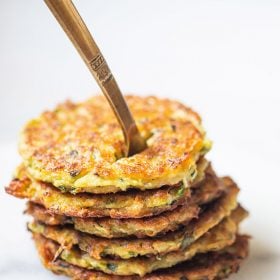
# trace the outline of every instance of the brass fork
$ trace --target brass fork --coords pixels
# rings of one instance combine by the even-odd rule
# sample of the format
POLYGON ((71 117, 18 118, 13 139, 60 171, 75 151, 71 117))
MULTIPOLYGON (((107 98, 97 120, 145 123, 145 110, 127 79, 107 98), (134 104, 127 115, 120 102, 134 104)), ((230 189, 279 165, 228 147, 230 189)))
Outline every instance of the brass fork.
POLYGON ((122 94, 113 75, 110 70, 106 61, 85 24, 71 0, 44 0, 47 5, 58 21, 88 67, 108 101, 115 114, 122 129, 127 149, 126 150, 126 156, 131 156, 142 151, 147 147, 146 142, 140 134, 134 119, 122 94))

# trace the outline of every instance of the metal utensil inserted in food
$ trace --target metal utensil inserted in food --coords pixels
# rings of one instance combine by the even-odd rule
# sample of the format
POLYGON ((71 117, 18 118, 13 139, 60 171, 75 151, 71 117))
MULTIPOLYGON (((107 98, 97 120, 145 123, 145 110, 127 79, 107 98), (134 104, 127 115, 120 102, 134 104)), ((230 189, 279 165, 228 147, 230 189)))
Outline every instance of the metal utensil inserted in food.
POLYGON ((106 61, 85 24, 71 0, 45 0, 46 4, 54 15, 77 50, 93 75, 114 112, 123 131, 125 141, 127 149, 126 150, 126 157, 143 151, 147 147, 146 142, 140 134, 133 117, 121 92, 114 77, 109 68, 106 61))

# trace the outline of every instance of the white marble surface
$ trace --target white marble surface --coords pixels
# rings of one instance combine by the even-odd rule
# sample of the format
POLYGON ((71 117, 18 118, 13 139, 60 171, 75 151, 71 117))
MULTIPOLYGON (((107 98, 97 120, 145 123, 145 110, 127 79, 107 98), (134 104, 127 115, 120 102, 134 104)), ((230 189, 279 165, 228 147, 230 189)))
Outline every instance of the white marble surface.
MULTIPOLYGON (((210 138, 214 140, 213 152, 208 154, 219 174, 231 174, 241 186, 240 200, 251 212, 250 218, 242 225, 242 231, 253 235, 250 258, 244 263, 239 274, 230 279, 249 280, 280 280, 280 188, 279 184, 280 166, 280 85, 279 81, 280 73, 280 1, 182 1, 155 0, 129 1, 99 1, 83 0, 76 3, 101 46, 122 88, 126 91, 141 93, 153 93, 178 99, 194 107, 201 113, 210 138)), ((0 108, 0 186, 7 185, 15 165, 20 161, 16 149, 16 140, 19 129, 26 120, 67 97, 77 100, 85 99, 97 89, 86 69, 41 1, 33 0, 28 1, 11 0, 0 2, 0 93, 1 97, 0 108)), ((61 279, 42 268, 25 225, 27 218, 23 216, 24 202, 8 196, 0 187, 0 280, 61 279)))

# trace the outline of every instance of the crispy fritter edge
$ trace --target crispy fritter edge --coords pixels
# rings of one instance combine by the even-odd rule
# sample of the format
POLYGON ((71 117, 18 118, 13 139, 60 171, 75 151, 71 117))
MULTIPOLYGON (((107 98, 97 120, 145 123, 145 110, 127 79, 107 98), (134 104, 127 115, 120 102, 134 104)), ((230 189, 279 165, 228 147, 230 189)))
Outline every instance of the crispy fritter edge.
POLYGON ((245 235, 238 235, 234 244, 219 252, 214 252, 198 255, 191 260, 171 268, 158 271, 147 275, 143 278, 136 276, 121 276, 108 275, 104 273, 80 268, 67 263, 65 261, 59 260, 53 261, 55 255, 59 247, 56 243, 39 235, 34 235, 33 237, 42 262, 45 267, 57 274, 62 274, 77 280, 138 280, 142 279, 147 280, 184 280, 186 279, 191 280, 206 279, 210 280, 219 279, 223 279, 227 277, 232 273, 237 272, 242 261, 248 256, 249 248, 249 236, 245 235))

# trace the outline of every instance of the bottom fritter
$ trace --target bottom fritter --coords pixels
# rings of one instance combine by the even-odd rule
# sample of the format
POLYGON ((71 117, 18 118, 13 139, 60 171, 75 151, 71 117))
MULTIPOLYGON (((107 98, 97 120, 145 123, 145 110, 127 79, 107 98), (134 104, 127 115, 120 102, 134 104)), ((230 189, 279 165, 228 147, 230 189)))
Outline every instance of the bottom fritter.
POLYGON ((192 260, 178 265, 174 267, 157 271, 147 275, 142 278, 138 276, 122 276, 110 275, 97 271, 84 269, 70 264, 59 259, 55 261, 53 261, 59 246, 54 242, 39 235, 34 235, 36 246, 43 264, 47 268, 57 274, 63 274, 75 280, 138 280, 142 279, 147 280, 199 280, 204 279, 210 280, 227 278, 232 273, 237 272, 241 262, 248 256, 248 237, 244 236, 238 235, 234 244, 219 251, 196 255, 192 260))

